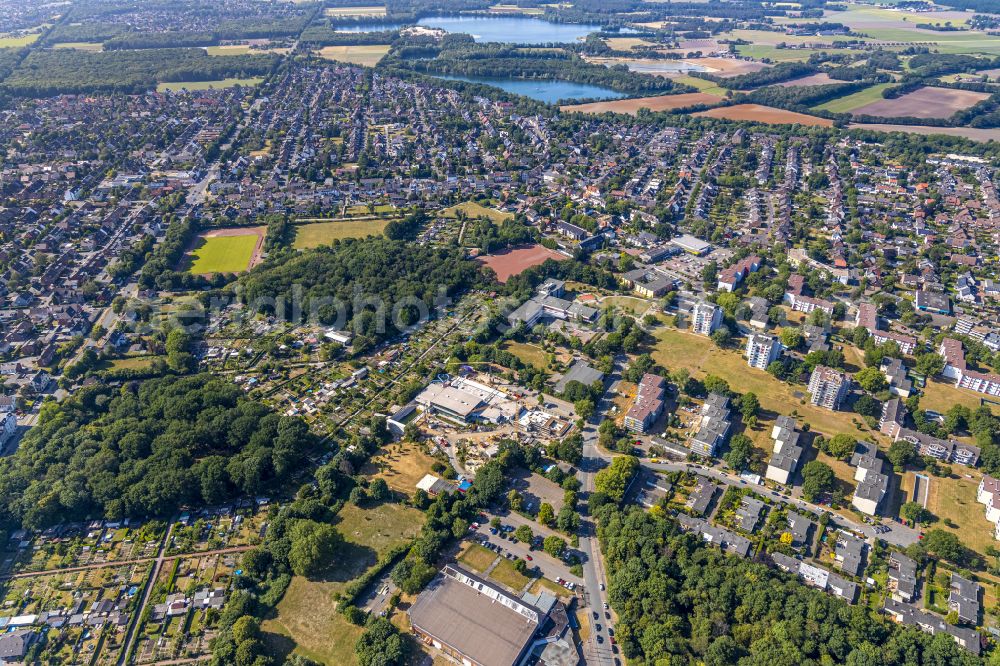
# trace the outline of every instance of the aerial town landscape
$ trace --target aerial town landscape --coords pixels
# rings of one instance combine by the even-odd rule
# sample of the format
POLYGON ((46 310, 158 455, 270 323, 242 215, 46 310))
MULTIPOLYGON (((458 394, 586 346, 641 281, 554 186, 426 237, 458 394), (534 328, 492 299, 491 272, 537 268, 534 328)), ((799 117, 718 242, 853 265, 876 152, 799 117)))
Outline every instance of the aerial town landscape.
POLYGON ((1000 0, 569 0, 388 0, 0 0, 0 665, 427 666, 828 666, 1000 666, 1000 0))

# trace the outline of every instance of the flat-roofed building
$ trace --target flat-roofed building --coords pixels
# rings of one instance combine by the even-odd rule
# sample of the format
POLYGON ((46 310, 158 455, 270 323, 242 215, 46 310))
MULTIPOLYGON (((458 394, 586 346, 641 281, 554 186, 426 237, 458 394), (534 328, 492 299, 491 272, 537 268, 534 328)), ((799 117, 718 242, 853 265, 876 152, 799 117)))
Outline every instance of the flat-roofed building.
POLYGON ((692 310, 691 321, 691 330, 695 333, 702 335, 708 336, 718 329, 722 322, 723 316, 722 309, 715 304, 702 301, 695 304, 692 310))
POLYGON ((771 363, 779 358, 781 354, 782 345, 774 336, 762 333, 755 333, 748 335, 745 352, 748 365, 757 369, 766 370, 771 363))
POLYGON ((499 587, 456 566, 446 566, 428 585, 408 610, 412 629, 419 638, 462 663, 477 666, 513 666, 521 664, 531 652, 536 636, 545 626, 547 617, 541 609, 522 600, 499 587))
POLYGON ((681 235, 671 239, 670 243, 684 251, 697 256, 701 256, 707 254, 712 248, 711 244, 688 234, 681 234, 681 235))
POLYGON ((837 410, 846 396, 850 386, 850 381, 844 372, 829 367, 821 365, 816 367, 811 375, 808 387, 812 404, 832 410, 837 410))

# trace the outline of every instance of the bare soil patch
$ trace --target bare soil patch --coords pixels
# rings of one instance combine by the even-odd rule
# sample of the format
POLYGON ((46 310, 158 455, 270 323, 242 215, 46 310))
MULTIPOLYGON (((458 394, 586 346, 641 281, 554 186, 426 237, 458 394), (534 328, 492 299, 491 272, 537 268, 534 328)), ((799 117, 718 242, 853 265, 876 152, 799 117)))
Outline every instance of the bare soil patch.
POLYGON ((773 124, 798 124, 810 126, 832 126, 832 120, 756 104, 740 104, 735 106, 721 107, 696 113, 695 116, 700 116, 739 121, 750 121, 773 124))
POLYGON ((665 111, 679 109, 704 104, 717 104, 721 99, 717 96, 699 92, 617 100, 564 106, 560 107, 560 111, 596 114, 608 112, 622 113, 636 115, 639 109, 643 108, 653 111, 665 111))
POLYGON ((989 97, 988 93, 954 89, 932 87, 927 86, 893 99, 882 99, 853 110, 854 115, 865 115, 883 117, 948 118, 957 112, 968 108, 989 97))
POLYGON ((540 245, 532 245, 502 252, 497 254, 480 257, 479 261, 496 272, 499 283, 504 283, 511 277, 519 274, 528 268, 539 265, 550 259, 560 261, 566 259, 566 256, 540 245))

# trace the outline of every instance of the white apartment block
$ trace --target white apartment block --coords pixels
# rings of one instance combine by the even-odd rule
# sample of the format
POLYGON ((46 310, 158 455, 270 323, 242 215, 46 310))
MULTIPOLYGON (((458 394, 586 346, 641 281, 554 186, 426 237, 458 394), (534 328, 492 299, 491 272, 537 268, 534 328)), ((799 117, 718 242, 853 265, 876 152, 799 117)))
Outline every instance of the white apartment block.
POLYGON ((780 342, 773 336, 761 333, 751 333, 748 338, 745 352, 749 366, 763 370, 766 370, 769 365, 780 357, 782 348, 780 342))
POLYGON ((692 310, 692 319, 691 330, 696 333, 707 336, 711 335, 721 325, 723 316, 722 309, 718 306, 714 304, 706 302, 698 302, 692 310))

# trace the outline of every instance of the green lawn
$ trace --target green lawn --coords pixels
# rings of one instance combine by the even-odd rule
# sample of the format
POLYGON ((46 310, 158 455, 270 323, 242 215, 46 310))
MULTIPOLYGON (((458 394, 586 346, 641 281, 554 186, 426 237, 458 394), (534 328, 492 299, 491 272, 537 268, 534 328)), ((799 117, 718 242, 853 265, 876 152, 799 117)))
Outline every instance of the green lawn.
POLYGON ((463 212, 467 218, 472 219, 485 217, 498 224, 508 219, 513 219, 513 214, 486 207, 474 201, 468 201, 445 209, 440 212, 441 217, 456 218, 459 211, 463 212))
POLYGON ((813 108, 816 110, 825 111, 836 113, 846 113, 851 112, 866 105, 883 99, 882 92, 887 88, 896 84, 892 83, 885 83, 881 84, 877 84, 846 96, 833 99, 813 108))
POLYGON ((650 301, 639 297, 618 295, 608 297, 601 300, 599 304, 601 309, 610 306, 620 310, 628 312, 635 315, 640 315, 646 312, 650 306, 650 301))
POLYGON ((194 91, 233 87, 237 85, 248 87, 255 86, 262 82, 264 78, 258 77, 250 78, 229 78, 221 80, 207 81, 183 82, 165 82, 157 84, 157 91, 161 92, 168 91, 172 91, 176 92, 181 90, 194 91))
POLYGON ((700 92, 717 96, 724 97, 728 91, 712 81, 691 76, 686 75, 684 76, 676 77, 672 80, 677 83, 689 85, 695 88, 700 92))
POLYGON ((459 563, 472 570, 479 573, 485 572, 497 557, 495 553, 478 544, 470 544, 468 548, 457 558, 459 563))
POLYGON ((335 239, 356 238, 378 235, 382 233, 389 220, 360 220, 358 221, 341 221, 319 222, 296 226, 293 246, 298 249, 306 249, 329 244, 335 239))
POLYGON ((233 273, 247 270, 259 236, 253 234, 236 236, 220 236, 202 239, 202 244, 191 253, 191 263, 189 271, 196 274, 223 273, 233 273))
POLYGON ((501 559, 499 563, 489 575, 490 578, 514 591, 519 592, 529 583, 531 579, 516 571, 512 561, 505 559, 501 559))

